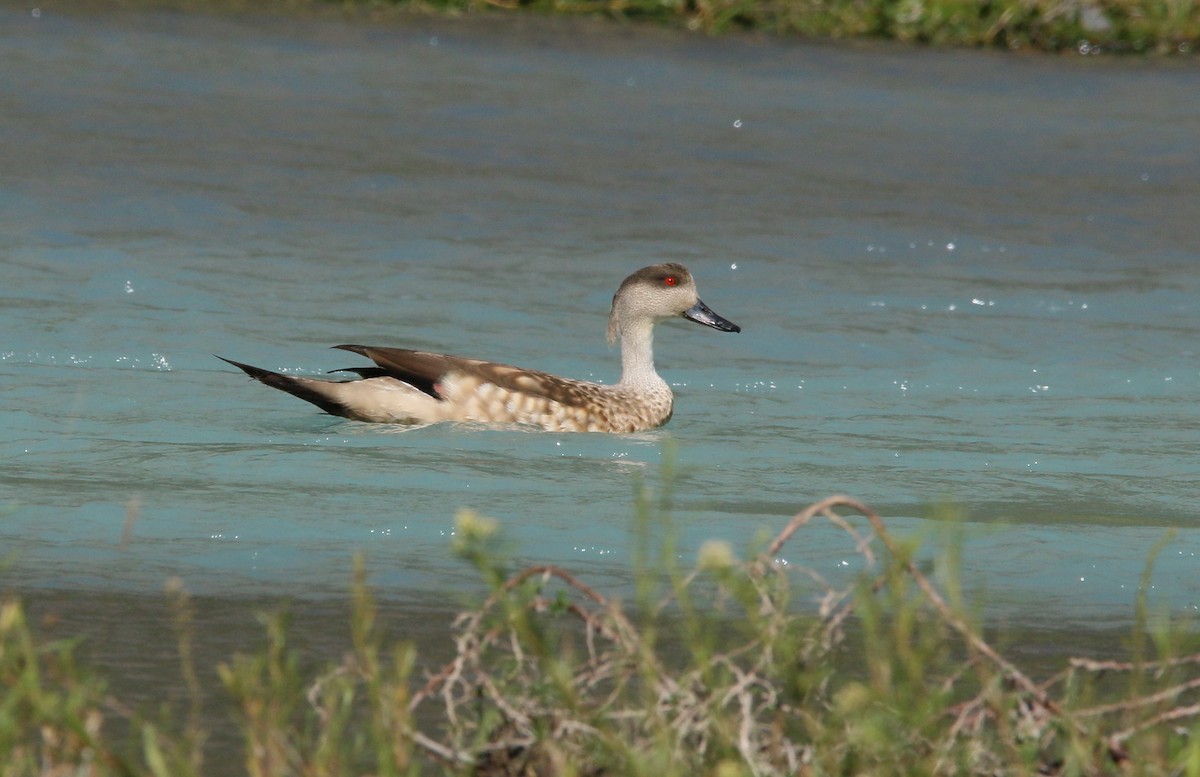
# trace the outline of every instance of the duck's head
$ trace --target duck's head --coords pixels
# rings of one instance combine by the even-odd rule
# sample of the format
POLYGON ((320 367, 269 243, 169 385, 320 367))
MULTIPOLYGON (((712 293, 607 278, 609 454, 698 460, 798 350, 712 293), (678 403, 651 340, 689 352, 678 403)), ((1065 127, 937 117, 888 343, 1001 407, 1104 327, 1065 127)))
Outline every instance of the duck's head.
POLYGON ((608 328, 608 338, 610 342, 616 341, 629 326, 638 322, 652 324, 661 320, 681 316, 721 331, 740 332, 740 327, 711 310, 699 299, 694 280, 687 268, 678 263, 665 263, 644 267, 631 274, 622 282, 613 298, 608 328))

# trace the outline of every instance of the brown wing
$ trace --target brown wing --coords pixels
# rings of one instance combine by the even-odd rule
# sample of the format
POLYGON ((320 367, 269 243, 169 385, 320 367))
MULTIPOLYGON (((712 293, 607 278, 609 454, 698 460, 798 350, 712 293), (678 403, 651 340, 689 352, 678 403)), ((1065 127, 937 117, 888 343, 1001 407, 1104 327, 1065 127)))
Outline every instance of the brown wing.
POLYGON ((571 407, 591 406, 604 389, 597 384, 571 380, 549 374, 502 364, 447 355, 394 348, 345 344, 334 347, 360 354, 370 359, 387 374, 411 385, 434 398, 442 399, 435 386, 446 375, 453 372, 472 376, 506 390, 541 396, 571 407))

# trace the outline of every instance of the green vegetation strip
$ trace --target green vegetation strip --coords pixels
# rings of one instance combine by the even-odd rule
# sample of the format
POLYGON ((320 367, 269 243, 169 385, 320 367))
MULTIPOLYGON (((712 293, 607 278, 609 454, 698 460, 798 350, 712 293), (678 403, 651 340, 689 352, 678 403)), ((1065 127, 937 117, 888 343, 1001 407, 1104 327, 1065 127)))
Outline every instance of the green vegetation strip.
MULTIPOLYGON (((742 29, 819 38, 878 38, 945 46, 1025 48, 1095 54, 1110 52, 1139 53, 1190 53, 1200 42, 1200 4, 1191 0, 393 0, 399 5, 414 5, 452 10, 520 9, 567 14, 602 14, 621 18, 650 20, 713 33, 742 29)), ((381 0, 343 0, 343 5, 379 5, 381 0)))
MULTIPOLYGON (((1144 596, 1161 542, 1146 565, 1127 661, 1072 658, 1055 674, 1035 680, 985 638, 957 584, 958 550, 948 547, 934 564, 937 586, 914 561, 916 544, 894 538, 879 515, 853 498, 830 497, 795 515, 773 540, 743 562, 726 542, 705 543, 694 565, 681 566, 669 526, 669 498, 642 496, 638 517, 638 583, 635 601, 622 606, 562 568, 541 565, 511 574, 497 549, 498 523, 468 511, 459 514, 453 548, 477 569, 492 592, 481 606, 460 616, 454 628, 455 657, 428 677, 414 678, 415 652, 408 644, 386 644, 359 562, 350 625, 352 648, 340 662, 307 673, 280 616, 268 618, 265 645, 253 654, 235 656, 215 669, 243 738, 240 762, 250 777, 373 775, 612 775, 748 777, 752 775, 904 775, 1109 774, 1200 775, 1200 660, 1195 633, 1163 617, 1151 625, 1144 596), (822 520, 845 533, 863 570, 848 587, 827 582, 814 570, 778 561, 785 545, 822 520)), ((191 600, 177 583, 167 589, 178 631, 183 680, 192 700, 149 720, 125 708, 94 673, 76 664, 71 642, 39 643, 16 599, 0 604, 0 776, 197 777, 206 773, 201 678, 191 656, 191 600), (110 732, 114 720, 133 733, 118 741, 110 732)))
POLYGON ((676 27, 712 34, 738 31, 819 39, 875 39, 947 47, 983 47, 1089 55, 1112 54, 1187 55, 1200 48, 1200 0, 70 0, 44 0, 48 8, 62 10, 129 8, 166 8, 194 12, 341 13, 378 21, 412 13, 479 13, 597 16, 676 27))

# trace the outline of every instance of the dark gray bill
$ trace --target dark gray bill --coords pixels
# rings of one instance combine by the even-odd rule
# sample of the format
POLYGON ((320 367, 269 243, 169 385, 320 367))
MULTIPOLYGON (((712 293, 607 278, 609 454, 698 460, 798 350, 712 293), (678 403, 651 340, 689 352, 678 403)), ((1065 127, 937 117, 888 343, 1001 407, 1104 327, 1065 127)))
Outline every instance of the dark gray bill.
POLYGON ((696 304, 681 314, 686 318, 721 331, 738 333, 741 328, 713 311, 701 301, 697 300, 696 304))

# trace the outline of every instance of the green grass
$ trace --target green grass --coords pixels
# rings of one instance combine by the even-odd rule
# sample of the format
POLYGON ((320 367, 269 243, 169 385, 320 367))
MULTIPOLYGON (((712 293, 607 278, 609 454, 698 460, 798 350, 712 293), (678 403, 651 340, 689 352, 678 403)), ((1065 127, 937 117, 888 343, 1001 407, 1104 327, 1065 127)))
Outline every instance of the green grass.
POLYGON ((1190 0, 339 0, 346 7, 413 6, 457 11, 524 10, 557 14, 599 14, 617 18, 645 20, 713 33, 739 29, 816 38, 876 38, 942 46, 1009 48, 1092 54, 1111 52, 1167 54, 1192 52, 1200 42, 1200 3, 1190 0))
POLYGON ((566 16, 596 16, 682 28, 712 34, 741 31, 815 39, 875 39, 944 47, 980 47, 1078 54, 1192 54, 1200 49, 1200 0, 98 0, 120 4, 178 7, 190 10, 217 8, 240 10, 282 9, 288 11, 331 9, 373 17, 409 11, 433 11, 439 13, 526 13, 566 16))
MULTIPOLYGON (((670 491, 639 496, 636 522, 638 583, 632 602, 620 603, 560 567, 538 566, 510 572, 497 522, 467 511, 458 516, 453 550, 480 575, 487 597, 447 631, 455 646, 453 659, 427 677, 415 678, 413 647, 383 640, 362 564, 357 566, 349 625, 352 647, 341 660, 310 671, 289 642, 286 617, 267 615, 261 648, 225 659, 215 670, 243 739, 237 758, 245 775, 647 775, 937 775, 1099 774, 1200 775, 1200 655, 1192 625, 1154 614, 1140 597, 1125 661, 1073 657, 1051 676, 1033 678, 984 638, 979 617, 958 585, 958 543, 945 540, 929 575, 913 561, 918 543, 892 536, 882 518, 855 500, 836 496, 806 508, 743 560, 724 542, 705 543, 694 562, 682 563, 670 527, 670 491), (843 530, 866 570, 848 587, 825 582, 815 571, 774 563, 787 542, 800 543, 808 526, 821 520, 843 530)), ((213 673, 193 666, 191 601, 180 585, 171 584, 167 593, 176 621, 182 681, 192 700, 149 716, 127 710, 96 672, 75 662, 76 644, 39 640, 15 598, 0 604, 0 776, 206 775, 205 747, 212 721, 203 718, 200 679, 213 673)), ((1159 547, 1152 553, 1140 588, 1147 591, 1159 547)))

